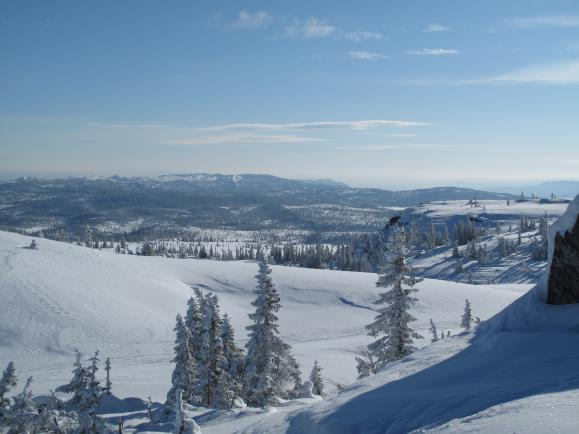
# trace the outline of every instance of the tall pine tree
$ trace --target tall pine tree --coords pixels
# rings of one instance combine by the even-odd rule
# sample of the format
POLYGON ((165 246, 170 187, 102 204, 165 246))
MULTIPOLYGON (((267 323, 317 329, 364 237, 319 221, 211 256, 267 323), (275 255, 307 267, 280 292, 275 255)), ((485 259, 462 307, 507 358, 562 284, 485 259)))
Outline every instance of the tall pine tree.
POLYGON ((259 263, 259 271, 256 277, 258 283, 254 293, 256 297, 252 304, 255 308, 255 312, 248 315, 252 323, 246 328, 249 332, 249 339, 246 345, 247 353, 245 364, 244 395, 250 404, 263 406, 277 403, 279 399, 288 394, 285 385, 286 377, 282 375, 286 366, 294 365, 294 377, 297 364, 292 362, 291 348, 279 338, 278 313, 281 307, 279 293, 271 275, 272 270, 263 258, 259 263))
POLYGON ((174 330, 176 335, 174 349, 175 355, 172 361, 175 365, 171 380, 172 386, 167 395, 167 404, 173 404, 176 395, 176 391, 180 389, 183 395, 183 399, 187 401, 193 401, 195 397, 194 383, 197 376, 197 367, 191 351, 190 343, 191 339, 182 317, 179 313, 176 318, 176 324, 174 330))
MULTIPOLYGON (((391 226, 391 232, 387 244, 385 262, 382 268, 376 285, 381 288, 390 288, 385 292, 380 294, 379 299, 373 303, 382 306, 374 322, 366 326, 369 335, 378 339, 367 346, 376 360, 379 369, 388 363, 403 358, 416 350, 413 344, 413 340, 422 337, 409 326, 415 319, 410 312, 410 307, 418 300, 411 295, 418 291, 414 287, 420 280, 415 277, 413 269, 406 263, 407 248, 404 228, 399 223, 391 226)), ((361 366, 359 361, 358 370, 361 376, 367 371, 366 366, 361 366)))

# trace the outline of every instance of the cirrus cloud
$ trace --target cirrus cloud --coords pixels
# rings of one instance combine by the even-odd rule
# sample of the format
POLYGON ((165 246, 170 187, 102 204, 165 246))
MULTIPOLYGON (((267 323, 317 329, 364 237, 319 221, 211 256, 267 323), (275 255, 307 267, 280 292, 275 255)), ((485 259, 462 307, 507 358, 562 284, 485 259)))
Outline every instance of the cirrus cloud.
POLYGON ((378 53, 362 51, 352 51, 348 53, 348 56, 353 59, 361 60, 365 60, 372 61, 380 59, 385 59, 391 57, 378 53))
POLYGON ((194 128, 194 130, 201 131, 261 131, 284 130, 324 130, 335 129, 358 130, 364 130, 376 127, 401 127, 424 126, 433 125, 432 123, 400 120, 389 120, 380 119, 376 120, 340 121, 326 121, 316 122, 294 123, 238 123, 194 128))
POLYGON ((510 18, 506 20, 506 23, 516 28, 526 29, 547 28, 566 28, 579 27, 579 15, 551 15, 549 16, 541 16, 519 17, 510 18))
POLYGON ((566 62, 548 65, 541 65, 531 66, 508 73, 490 78, 486 81, 498 83, 502 82, 523 83, 540 83, 563 84, 579 84, 579 61, 566 62))
POLYGON ((406 52, 410 55, 427 56, 438 56, 457 55, 461 54, 459 50, 454 49, 434 48, 423 48, 421 49, 413 50, 406 52))
POLYGON ((263 135, 241 134, 226 134, 222 135, 174 139, 168 139, 164 140, 164 144, 177 145, 208 145, 231 144, 263 144, 286 143, 319 142, 317 141, 325 141, 319 138, 298 136, 294 135, 263 135))

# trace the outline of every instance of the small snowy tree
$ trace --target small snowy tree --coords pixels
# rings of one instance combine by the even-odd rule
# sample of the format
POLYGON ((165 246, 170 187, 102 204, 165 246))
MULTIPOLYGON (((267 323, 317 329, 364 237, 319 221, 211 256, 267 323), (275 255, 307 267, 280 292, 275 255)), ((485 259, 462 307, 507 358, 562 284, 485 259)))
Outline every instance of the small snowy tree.
POLYGON ((62 385, 56 388, 55 391, 74 395, 69 401, 69 403, 76 407, 82 399, 87 382, 87 370, 82 365, 81 360, 82 356, 79 350, 75 348, 75 359, 73 373, 73 377, 68 384, 62 385))
POLYGON ((418 291, 414 287, 420 280, 414 276, 414 271, 406 262, 407 249, 404 228, 398 224, 391 228, 391 233, 388 241, 385 262, 376 285, 381 288, 391 288, 385 292, 380 294, 378 300, 373 304, 386 305, 379 309, 379 313, 376 317, 374 322, 366 326, 369 336, 380 337, 367 347, 373 354, 380 370, 387 363, 403 358, 416 350, 412 341, 422 337, 409 326, 415 319, 410 312, 410 307, 418 300, 410 295, 418 291))
POLYGON ((110 378, 111 363, 110 358, 107 358, 105 362, 106 380, 105 385, 104 392, 109 395, 111 394, 111 390, 112 384, 110 378))
POLYGON ((430 321, 430 328, 429 330, 432 335, 431 342, 433 343, 438 341, 439 340, 437 330, 434 322, 431 318, 430 321))
POLYGON ((0 430, 3 424, 9 428, 7 434, 31 434, 39 432, 39 427, 40 419, 38 409, 32 399, 32 393, 30 389, 33 377, 29 377, 22 391, 13 398, 13 403, 8 409, 3 417, 4 423, 0 425, 0 430))
POLYGON ((356 367, 358 374, 358 379, 366 377, 372 374, 376 374, 379 368, 377 361, 372 351, 369 350, 367 346, 361 345, 356 348, 355 353, 356 354, 355 359, 357 363, 356 367))
POLYGON ((179 388, 175 392, 175 396, 170 400, 174 402, 175 421, 174 425, 173 434, 201 434, 201 430, 195 421, 191 418, 187 418, 183 406, 182 392, 179 388))
POLYGON ((10 406, 10 401, 7 397, 6 394, 12 390, 17 384, 17 377, 15 371, 15 367, 14 362, 10 361, 7 366, 3 373, 2 377, 0 380, 0 421, 1 421, 6 410, 10 406))
POLYGON ((79 416, 79 434, 96 434, 105 433, 106 429, 103 421, 98 417, 97 412, 102 396, 102 389, 96 375, 98 368, 98 364, 99 360, 98 356, 99 352, 97 351, 90 360, 91 364, 86 371, 86 384, 78 406, 79 416))
POLYGON ((167 403, 172 404, 175 398, 177 390, 181 390, 184 399, 188 400, 194 398, 194 382, 197 374, 195 362, 191 353, 189 332, 180 314, 176 316, 176 324, 174 330, 176 334, 174 349, 175 356, 172 361, 175 365, 171 378, 172 386, 167 395, 167 403))
POLYGON ((472 326, 473 317, 472 316, 471 305, 468 299, 465 302, 465 304, 464 311, 461 317, 461 321, 460 326, 464 328, 465 331, 470 331, 472 326))
POLYGON ((316 359, 314 362, 313 368, 310 374, 310 381, 313 385, 312 390, 313 394, 323 397, 325 397, 325 387, 323 381, 322 373, 322 369, 316 359))

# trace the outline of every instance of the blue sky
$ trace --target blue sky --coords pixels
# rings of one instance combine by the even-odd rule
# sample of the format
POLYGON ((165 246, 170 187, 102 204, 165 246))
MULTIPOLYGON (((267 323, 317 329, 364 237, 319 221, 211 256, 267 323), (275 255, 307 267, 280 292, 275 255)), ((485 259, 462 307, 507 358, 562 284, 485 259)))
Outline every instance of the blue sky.
POLYGON ((13 1, 0 3, 0 176, 141 175, 180 172, 265 173, 298 178, 333 178, 357 185, 394 187, 531 181, 579 177, 579 4, 576 0, 402 1, 120 1, 13 1))

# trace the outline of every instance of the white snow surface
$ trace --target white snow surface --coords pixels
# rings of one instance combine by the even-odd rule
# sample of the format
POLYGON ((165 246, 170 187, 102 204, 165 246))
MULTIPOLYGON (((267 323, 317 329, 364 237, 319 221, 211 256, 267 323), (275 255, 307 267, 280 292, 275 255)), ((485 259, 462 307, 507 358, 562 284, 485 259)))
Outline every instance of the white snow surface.
MULTIPOLYGON (((220 297, 221 311, 230 313, 240 346, 245 343, 246 333, 257 268, 254 262, 230 262, 123 255, 42 239, 38 240, 38 250, 28 250, 32 237, 0 231, 0 367, 14 359, 21 379, 34 374, 34 393, 43 393, 69 380, 73 359, 72 349, 77 346, 86 356, 98 349, 102 358, 111 357, 113 389, 116 395, 164 400, 170 381, 174 321, 177 313, 184 313, 192 285, 211 289, 220 297)), ((280 329, 283 336, 292 345, 306 378, 315 358, 321 363, 330 391, 336 382, 348 384, 355 380, 354 347, 370 342, 364 328, 376 314, 372 304, 378 293, 375 274, 306 269, 274 266, 273 274, 281 293, 280 329)), ((420 284, 419 301, 415 308, 416 328, 426 339, 417 342, 422 347, 430 342, 429 319, 433 318, 439 330, 449 330, 454 334, 460 331, 458 325, 466 297, 472 302, 474 315, 489 318, 529 289, 529 285, 473 285, 426 279, 420 284)))
MULTIPOLYGON (((398 362, 391 364, 375 376, 357 382, 343 392, 324 401, 287 414, 261 420, 249 429, 239 432, 264 433, 394 433, 422 432, 545 433, 574 433, 579 431, 579 416, 577 412, 579 393, 579 305, 555 306, 544 304, 546 278, 530 291, 482 325, 473 333, 467 333, 432 344, 398 362)), ((579 195, 559 221, 550 230, 550 240, 558 232, 569 231, 579 214, 579 195)))
POLYGON ((507 220, 511 217, 518 219, 521 215, 525 215, 529 217, 542 217, 546 212, 549 217, 559 217, 565 213, 568 203, 562 201, 542 202, 535 199, 529 199, 522 201, 510 200, 508 206, 506 200, 478 200, 476 206, 471 206, 468 201, 461 200, 447 201, 431 202, 408 209, 408 213, 418 216, 424 214, 431 218, 447 218, 461 216, 485 216, 492 220, 503 218, 507 220))

